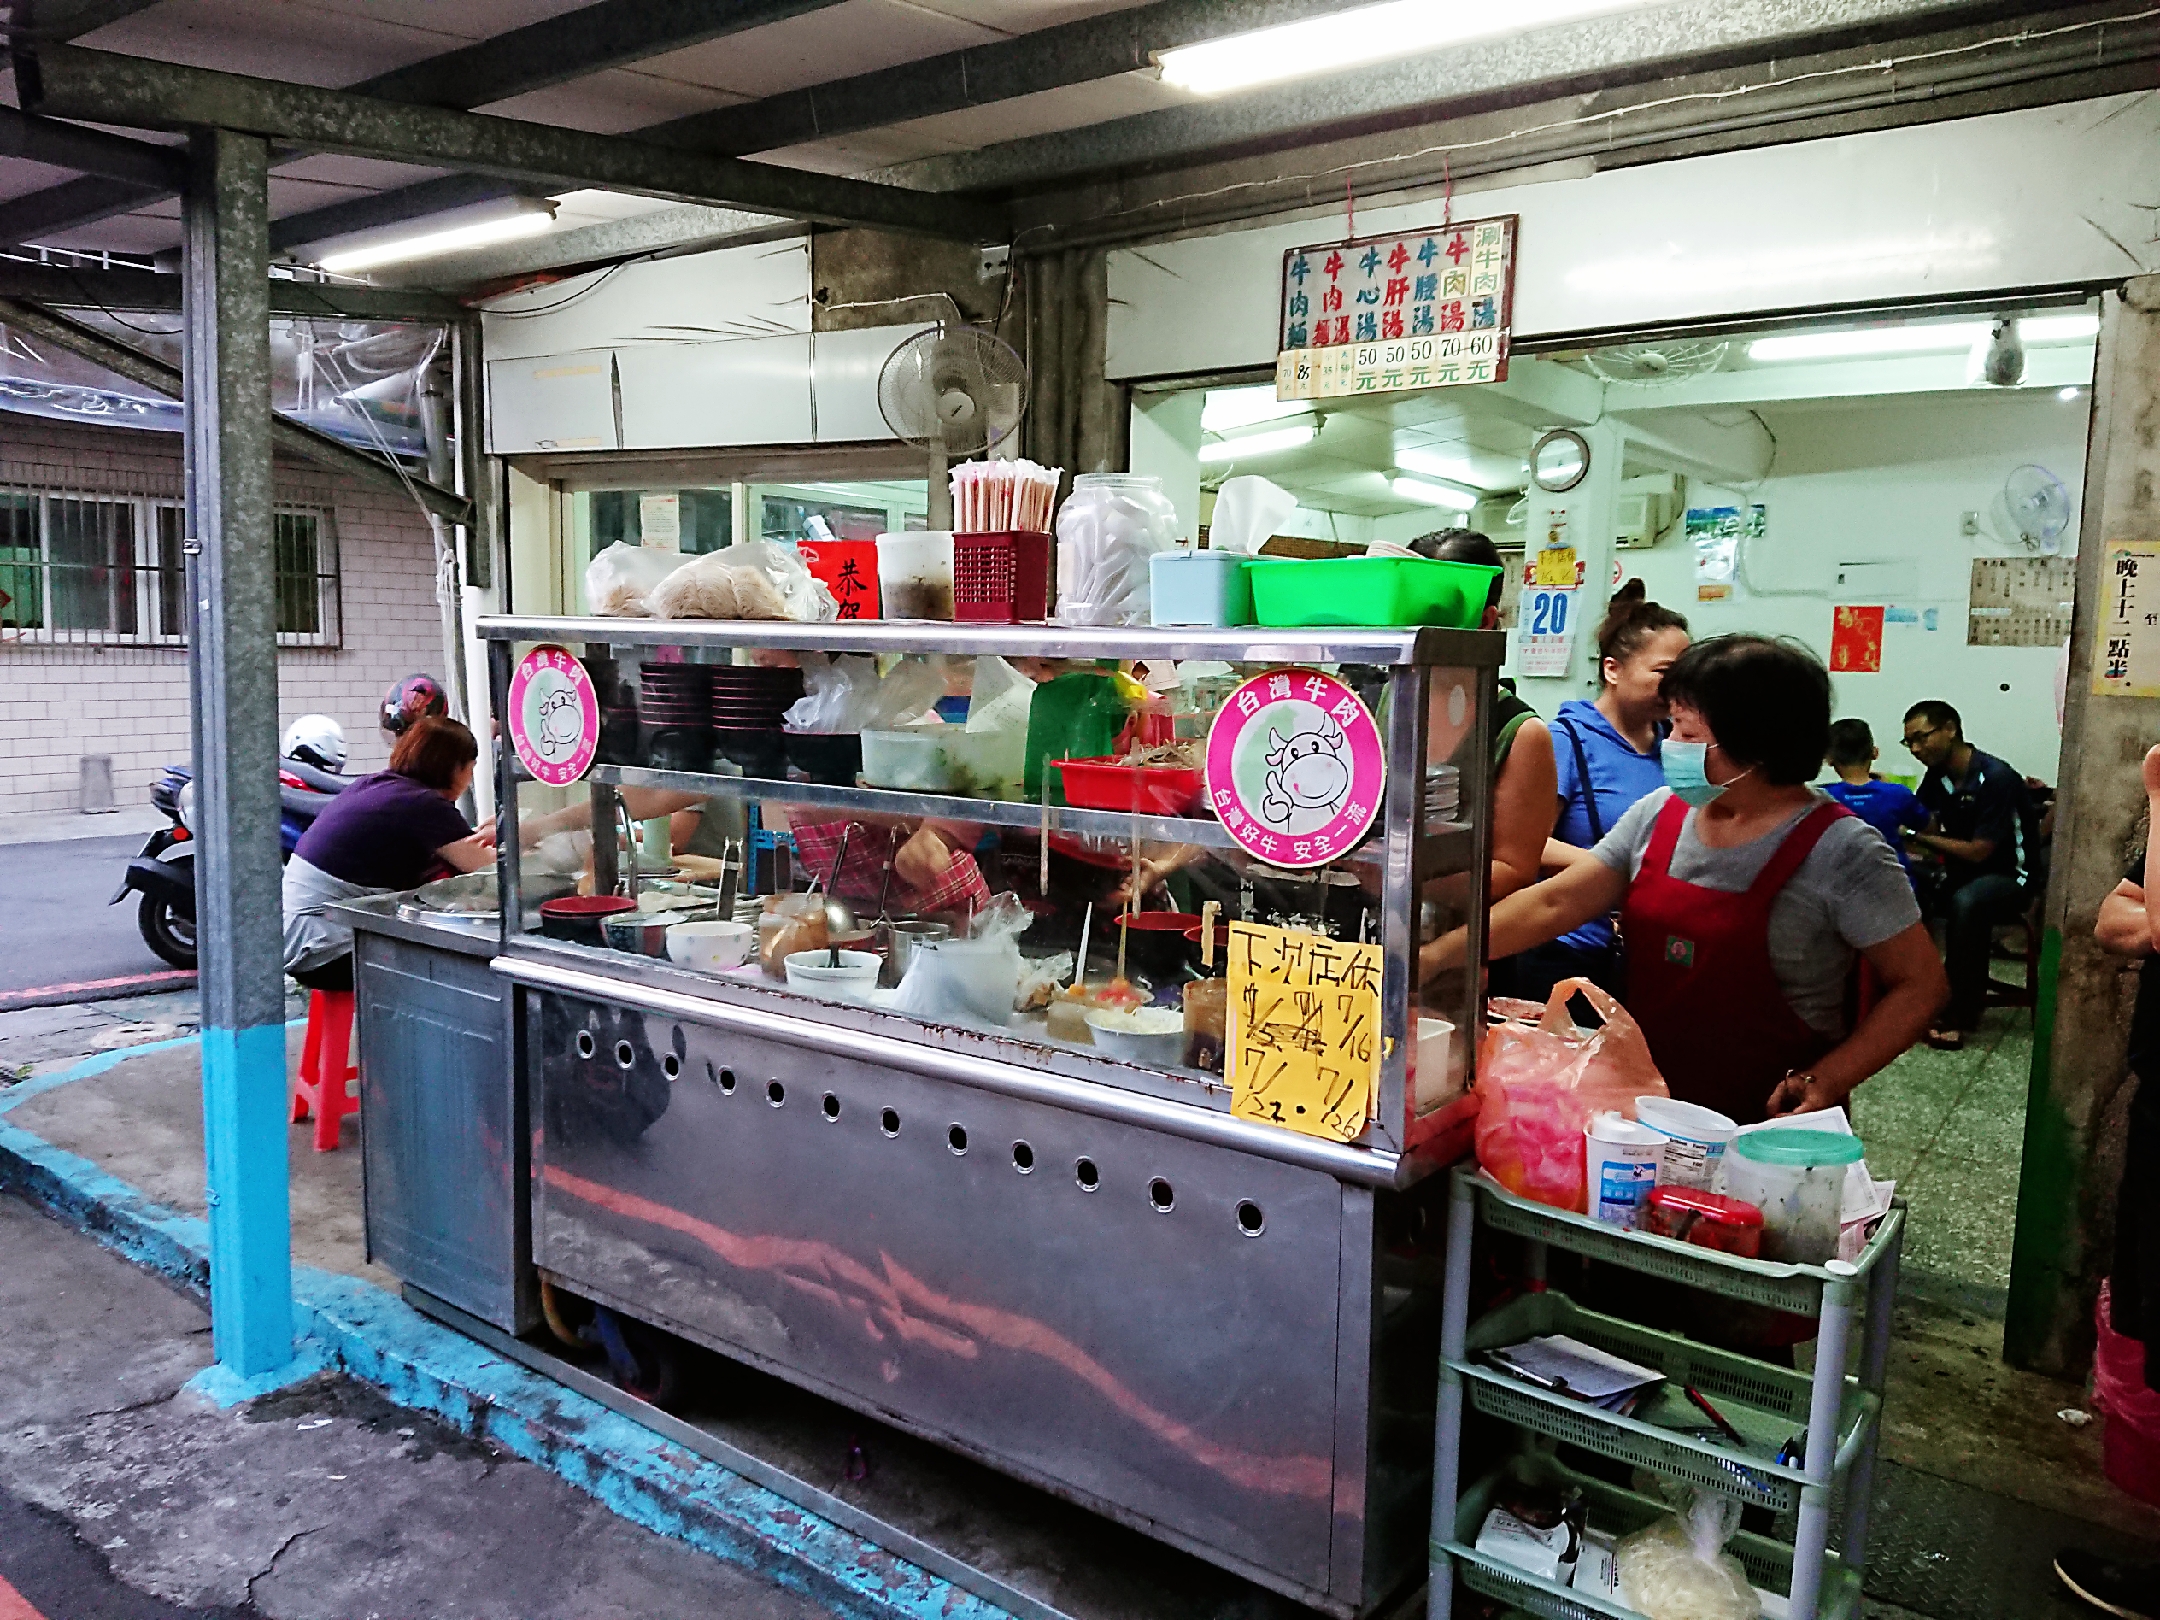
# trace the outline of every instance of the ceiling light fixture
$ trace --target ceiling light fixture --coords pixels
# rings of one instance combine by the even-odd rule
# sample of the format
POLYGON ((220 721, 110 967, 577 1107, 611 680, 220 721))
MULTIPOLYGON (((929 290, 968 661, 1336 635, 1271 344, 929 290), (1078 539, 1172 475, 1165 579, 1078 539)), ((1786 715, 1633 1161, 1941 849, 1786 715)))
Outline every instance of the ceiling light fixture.
POLYGON ((1413 446, 1397 448, 1393 454, 1396 466, 1408 472, 1435 477, 1454 483, 1477 487, 1480 483, 1476 467, 1469 455, 1413 446))
POLYGON ((1475 492, 1422 479, 1397 476, 1388 479, 1388 489, 1398 498, 1425 505, 1466 513, 1474 509, 1481 497, 1475 492))
POLYGON ((1318 435, 1317 425, 1307 423, 1201 444, 1197 459, 1203 464, 1216 464, 1276 453, 1306 445, 1318 435))
POLYGON ((1311 400, 1278 401, 1274 386, 1269 384, 1246 388, 1216 389, 1207 391, 1201 417, 1201 426, 1205 432, 1221 433, 1285 418, 1310 414, 1314 408, 1311 400))
POLYGON ((327 254, 313 262, 323 271, 345 274, 521 239, 544 233, 554 225, 553 207, 541 207, 411 236, 381 241, 327 254))
POLYGON ((1464 0, 1389 0, 1381 3, 1163 51, 1155 54, 1164 82, 1196 94, 1215 95, 1529 31, 1542 27, 1640 8, 1647 0, 1520 0, 1501 8, 1464 0))
MULTIPOLYGON (((1748 346, 1747 358, 1755 363, 1820 360, 1967 350, 1990 342, 1995 332, 1995 322, 1978 321, 1805 332, 1757 339, 1748 346)), ((2088 312, 2018 319, 2015 323, 2018 338, 2027 346, 2072 343, 2091 340, 2098 332, 2098 315, 2088 312)))

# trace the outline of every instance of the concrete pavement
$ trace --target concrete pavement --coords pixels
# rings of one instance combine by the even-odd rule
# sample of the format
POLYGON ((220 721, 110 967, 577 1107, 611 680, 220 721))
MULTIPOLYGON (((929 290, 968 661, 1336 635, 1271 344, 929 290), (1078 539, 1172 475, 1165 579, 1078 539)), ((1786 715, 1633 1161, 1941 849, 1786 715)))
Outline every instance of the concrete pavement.
POLYGON ((210 1359, 207 1316, 195 1302, 12 1198, 0 1201, 0 1364, 0 1472, 12 1501, 0 1501, 0 1576, 49 1620, 180 1620, 168 1606, 277 1620, 353 1620, 359 1616, 428 1616, 432 1620, 640 1620, 667 1615, 722 1614, 738 1620, 806 1620, 827 1610, 761 1577, 629 1524, 552 1474, 330 1374, 228 1412, 181 1388, 210 1359))

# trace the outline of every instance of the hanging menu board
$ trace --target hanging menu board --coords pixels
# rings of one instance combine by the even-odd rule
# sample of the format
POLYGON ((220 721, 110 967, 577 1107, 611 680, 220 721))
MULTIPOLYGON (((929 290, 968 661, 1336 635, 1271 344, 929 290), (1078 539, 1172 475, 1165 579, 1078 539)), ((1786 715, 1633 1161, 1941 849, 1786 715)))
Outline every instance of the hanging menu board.
POLYGON ((1322 398, 1502 381, 1507 377, 1517 217, 1510 215, 1424 230, 1293 249, 1284 254, 1277 382, 1279 400, 1322 398))
POLYGON ((1968 645, 2058 647, 2070 637, 2075 575, 2075 557, 1989 557, 1972 561, 1969 596, 1968 645))

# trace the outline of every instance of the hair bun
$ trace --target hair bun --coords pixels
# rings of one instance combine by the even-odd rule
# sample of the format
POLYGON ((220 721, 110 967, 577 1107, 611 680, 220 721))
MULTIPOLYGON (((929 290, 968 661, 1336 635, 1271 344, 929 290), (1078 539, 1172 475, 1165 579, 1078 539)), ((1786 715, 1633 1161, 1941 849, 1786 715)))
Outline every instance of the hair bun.
POLYGON ((1609 611, 1614 619, 1621 619, 1631 615, 1634 610, 1646 605, 1647 597, 1646 583, 1638 577, 1627 580, 1616 590, 1610 600, 1609 611))

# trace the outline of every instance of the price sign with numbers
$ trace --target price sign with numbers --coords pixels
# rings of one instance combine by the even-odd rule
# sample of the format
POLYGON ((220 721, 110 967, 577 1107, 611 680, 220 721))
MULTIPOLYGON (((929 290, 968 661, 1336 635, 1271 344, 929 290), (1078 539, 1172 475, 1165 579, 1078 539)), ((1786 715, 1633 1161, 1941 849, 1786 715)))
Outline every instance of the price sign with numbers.
POLYGON ((2093 686, 2097 695, 2160 696, 2160 541, 2113 541, 2106 545, 2100 576, 2101 598, 2093 686))
POLYGON ((1508 375, 1517 218, 1511 215, 1288 250, 1284 255, 1278 345, 1278 399, 1324 398, 1505 381, 1508 375))
POLYGON ((1300 931, 1237 922, 1229 928, 1229 1002, 1226 1061, 1234 1116, 1264 1122, 1323 1139, 1348 1142, 1362 1134, 1376 1102, 1382 1042, 1380 1026, 1381 951, 1379 945, 1347 943, 1300 931))

